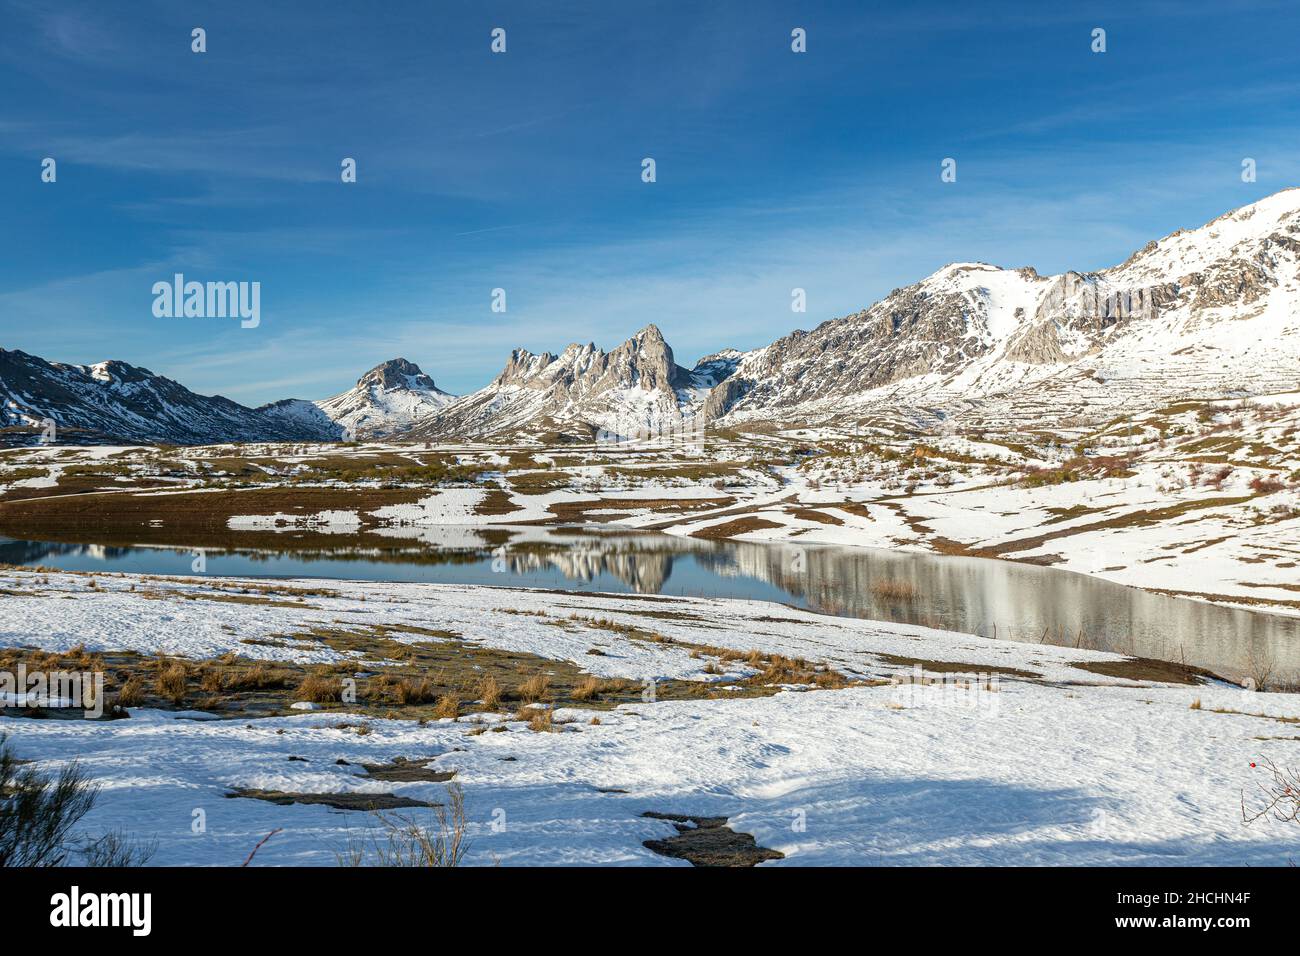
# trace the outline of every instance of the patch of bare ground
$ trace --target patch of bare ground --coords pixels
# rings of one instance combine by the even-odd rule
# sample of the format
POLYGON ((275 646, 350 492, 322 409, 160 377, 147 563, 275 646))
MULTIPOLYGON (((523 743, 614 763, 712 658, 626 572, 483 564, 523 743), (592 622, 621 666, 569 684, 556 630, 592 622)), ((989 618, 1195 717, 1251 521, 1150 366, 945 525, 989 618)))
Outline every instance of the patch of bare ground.
POLYGON ((456 771, 438 771, 427 766, 436 758, 410 759, 397 757, 389 764, 361 764, 367 778, 389 782, 445 782, 454 778, 456 771))
POLYGON ((859 502, 844 502, 827 505, 827 507, 831 507, 859 517, 870 519, 871 517, 867 504, 859 502))
MULTIPOLYGON (((463 640, 456 632, 408 625, 363 627, 317 626, 283 637, 297 647, 325 646, 347 656, 345 660, 326 664, 256 661, 231 652, 205 661, 123 652, 90 654, 79 648, 61 655, 14 647, 0 653, 0 666, 15 666, 21 659, 30 670, 102 671, 105 675, 106 700, 110 706, 197 710, 232 719, 290 713, 294 702, 306 701, 323 710, 343 710, 372 717, 421 720, 454 719, 470 713, 511 709, 526 702, 600 710, 643 701, 644 682, 618 678, 595 678, 571 662, 486 647, 463 640), (425 639, 398 640, 398 635, 425 639)), ((824 688, 850 686, 854 681, 819 664, 678 641, 635 626, 575 617, 574 623, 619 635, 622 639, 677 644, 701 657, 711 656, 721 663, 749 661, 760 673, 727 680, 720 665, 713 668, 720 680, 664 680, 655 685, 656 700, 731 699, 774 694, 785 684, 824 688)))
POLYGON ((364 542, 368 532, 384 524, 369 513, 386 506, 416 502, 429 494, 429 489, 333 488, 288 488, 277 488, 156 494, 107 493, 17 501, 0 501, 0 534, 58 542, 115 546, 168 545, 183 548, 201 547, 214 550, 264 547, 282 550, 288 544, 305 552, 315 550, 336 552, 342 546, 364 542), (361 523, 355 535, 335 535, 306 526, 285 525, 276 529, 231 530, 228 522, 234 516, 283 515, 308 517, 325 510, 355 512, 361 523))
POLYGON ((516 504, 509 494, 499 488, 492 488, 487 491, 482 500, 475 505, 473 512, 478 515, 487 516, 503 515, 522 510, 522 506, 516 504))
POLYGON ((1044 509, 1051 517, 1042 522, 1043 526, 1060 523, 1091 514, 1102 512, 1109 509, 1102 507, 1094 507, 1081 504, 1077 504, 1072 506, 1063 508, 1053 507, 1048 507, 1044 509))
MULTIPOLYGON (((1175 597, 1188 597, 1197 598, 1216 603, 1266 607, 1273 606, 1300 608, 1300 600, 1255 597, 1247 595, 1236 595, 1163 588, 1148 588, 1153 592, 1175 597)), ((1246 585, 1243 581, 1243 586, 1274 587, 1284 587, 1276 584, 1258 585, 1246 585)))
POLYGON ((751 834, 737 832, 727 827, 727 817, 705 817, 647 811, 642 817, 671 821, 678 832, 667 839, 643 841, 643 846, 660 855, 688 861, 694 866, 707 867, 751 867, 766 861, 785 858, 782 852, 758 846, 751 834))
POLYGON ((937 553, 955 556, 994 557, 994 554, 986 549, 976 548, 961 542, 934 534, 932 529, 921 520, 906 512, 902 505, 895 501, 882 501, 878 503, 893 511, 908 527, 917 536, 923 538, 926 545, 937 553))
POLYGON ((730 538, 737 535, 759 530, 781 528, 782 524, 767 519, 749 516, 709 526, 691 532, 690 537, 711 540, 721 540, 730 538))
POLYGON ((843 520, 835 516, 811 507, 800 507, 794 508, 786 507, 785 512, 793 517, 829 525, 840 526, 844 524, 843 520))
MULTIPOLYGON (((615 613, 646 618, 671 621, 686 624, 698 624, 709 625, 715 622, 696 614, 686 612, 619 608, 615 613)), ((576 611, 594 611, 604 613, 609 609, 596 607, 585 607, 577 605, 573 605, 568 609, 576 611)), ((626 595, 615 595, 620 598, 626 595)))
POLYGON ((882 663, 906 667, 920 667, 923 673, 997 674, 1029 679, 1041 679, 1041 674, 1017 668, 998 665, 964 662, 930 660, 877 652, 875 655, 882 663))
POLYGON ((672 597, 646 594, 590 592, 555 588, 545 589, 528 589, 528 593, 533 594, 541 593, 590 599, 602 599, 619 602, 626 601, 636 601, 665 604, 678 604, 679 600, 672 597))
POLYGON ((141 491, 174 487, 174 483, 148 478, 131 476, 119 481, 113 476, 87 474, 70 475, 66 473, 60 475, 55 486, 37 487, 6 487, 0 494, 0 502, 15 502, 29 499, 88 494, 102 491, 114 493, 141 491))
POLYGON ((1122 660, 1110 661, 1073 662, 1071 666, 1088 672, 1121 679, 1194 685, 1212 679, 1214 675, 1205 670, 1180 663, 1141 658, 1127 658, 1122 660))
POLYGON ((1282 715, 1274 715, 1244 711, 1228 708, 1215 708, 1193 707, 1192 709, 1214 714, 1241 716, 1269 720, 1286 724, 1300 724, 1300 717, 1294 717, 1282 715))
POLYGON ((1107 519, 1001 543, 981 549, 988 556, 1002 556, 1013 552, 1037 550, 1050 540, 1096 531, 1153 526, 1198 511, 1221 507, 1228 507, 1250 501, 1255 495, 1196 499, 1161 508, 1134 511, 1107 519))
MULTIPOLYGON (((727 507, 735 503, 735 499, 729 496, 718 498, 666 498, 662 499, 638 498, 629 499, 609 498, 551 503, 547 508, 559 522, 579 522, 590 520, 587 513, 592 511, 629 513, 669 511, 679 513, 686 513, 727 507)), ((603 514, 594 516, 594 520, 607 520, 612 516, 603 514)))
POLYGON ((388 793, 367 793, 349 792, 327 793, 308 793, 271 790, 238 788, 224 794, 228 798, 245 798, 261 800, 283 806, 295 804, 312 805, 323 805, 334 809, 348 811, 380 811, 424 807, 435 807, 440 805, 388 793))
POLYGON ((197 592, 142 590, 138 594, 142 599, 161 600, 206 601, 304 609, 315 609, 315 605, 304 604, 301 599, 297 601, 281 600, 249 594, 219 593, 207 591, 197 592))
POLYGON ((511 488, 515 493, 528 496, 544 494, 568 488, 574 480, 574 476, 561 470, 546 469, 542 470, 515 472, 509 475, 508 480, 511 488))
POLYGON ((240 515, 314 513, 326 510, 366 511, 394 504, 412 503, 429 494, 428 488, 386 489, 364 487, 342 488, 278 488, 181 492, 162 494, 107 493, 0 502, 0 519, 51 520, 59 518, 107 523, 160 519, 178 524, 225 527, 228 518, 240 515))

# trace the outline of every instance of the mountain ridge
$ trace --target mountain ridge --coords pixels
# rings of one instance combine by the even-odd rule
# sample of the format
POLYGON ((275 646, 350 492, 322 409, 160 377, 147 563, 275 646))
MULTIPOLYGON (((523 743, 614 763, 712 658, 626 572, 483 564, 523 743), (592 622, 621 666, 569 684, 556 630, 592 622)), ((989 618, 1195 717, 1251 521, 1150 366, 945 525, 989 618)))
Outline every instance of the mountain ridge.
POLYGON ((1259 393, 1297 387, 1300 365, 1300 188, 1289 188, 1223 214, 1196 229, 1181 229, 1149 242, 1112 268, 1045 275, 1028 266, 1008 269, 981 262, 952 262, 863 309, 791 332, 756 350, 725 349, 701 358, 691 370, 677 364, 672 348, 653 322, 607 353, 593 343, 572 343, 557 353, 513 349, 499 374, 482 388, 463 396, 451 396, 407 359, 393 359, 372 368, 350 389, 317 402, 288 399, 251 409, 218 396, 197 396, 177 383, 121 361, 74 367, 0 349, 0 425, 32 428, 48 417, 81 434, 130 441, 316 440, 334 438, 487 439, 559 433, 582 437, 600 430, 637 434, 766 420, 826 421, 861 419, 888 405, 947 416, 979 408, 1012 418, 1039 415, 1102 415, 1155 400, 1175 382, 1189 396, 1234 390, 1259 393))

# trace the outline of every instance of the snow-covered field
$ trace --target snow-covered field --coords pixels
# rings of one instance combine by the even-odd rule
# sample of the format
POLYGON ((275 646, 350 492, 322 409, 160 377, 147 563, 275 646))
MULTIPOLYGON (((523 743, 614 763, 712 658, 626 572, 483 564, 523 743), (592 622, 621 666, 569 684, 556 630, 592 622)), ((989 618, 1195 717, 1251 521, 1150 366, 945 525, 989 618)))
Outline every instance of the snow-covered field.
MULTIPOLYGON (((233 490, 243 495, 225 522, 230 531, 309 531, 337 535, 449 526, 587 522, 683 535, 892 548, 987 556, 1046 564, 1125 584, 1285 614, 1300 614, 1300 392, 1265 396, 1186 401, 1085 426, 1043 420, 997 428, 995 408, 965 424, 921 422, 886 414, 876 426, 789 428, 776 434, 706 436, 701 449, 611 444, 557 447, 377 442, 345 447, 332 444, 251 444, 179 449, 30 448, 0 452, 0 519, 14 509, 24 522, 93 493, 95 515, 113 514, 114 500, 233 490), (332 508, 314 502, 321 492, 381 492, 388 498, 356 508, 345 496, 332 508), (254 492, 288 492, 261 510, 254 492)), ((215 498, 198 509, 220 507, 215 498)))
POLYGON ((0 571, 0 647, 157 652, 205 660, 229 651, 270 661, 340 659, 345 653, 282 638, 321 626, 415 625, 457 633, 468 643, 568 662, 599 676, 651 680, 724 681, 748 673, 744 662, 728 662, 715 674, 689 645, 778 653, 824 664, 853 679, 842 689, 795 688, 741 699, 644 700, 597 712, 570 705, 556 709, 554 732, 535 732, 509 714, 470 711, 454 720, 389 719, 364 707, 218 720, 193 711, 132 708, 130 719, 107 721, 0 718, 17 755, 51 769, 76 758, 104 789, 86 830, 123 829, 158 842, 155 864, 237 865, 267 832, 282 829, 258 852, 257 864, 332 865, 351 837, 374 823, 368 813, 225 797, 234 788, 308 792, 380 791, 434 801, 445 795, 443 784, 378 782, 357 777, 357 763, 429 758, 464 788, 472 842, 467 861, 478 864, 669 864, 641 842, 671 835, 671 824, 640 816, 647 811, 720 816, 786 858, 768 865, 883 864, 1285 864, 1300 856, 1300 828, 1271 820, 1243 824, 1242 797, 1251 803, 1263 759, 1292 760, 1300 696, 1249 692, 1226 684, 1186 686, 1107 676, 1078 667, 1121 660, 1102 652, 995 641, 910 626, 826 617, 760 602, 633 597, 439 585, 291 582, 312 592, 291 600, 257 603, 229 600, 241 582, 98 575, 0 571), (617 626, 650 627, 671 641, 639 641, 617 626), (969 664, 965 676, 938 670, 943 661, 969 664))

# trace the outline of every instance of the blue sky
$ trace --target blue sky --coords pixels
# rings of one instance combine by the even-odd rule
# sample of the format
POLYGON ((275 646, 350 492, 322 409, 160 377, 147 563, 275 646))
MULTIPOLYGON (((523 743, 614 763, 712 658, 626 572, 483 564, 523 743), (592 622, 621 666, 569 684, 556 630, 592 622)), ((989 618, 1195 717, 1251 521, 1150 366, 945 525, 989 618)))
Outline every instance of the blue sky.
POLYGON ((0 345, 74 363, 119 358, 244 403, 335 394, 376 363, 401 354, 453 392, 473 391, 498 373, 512 347, 557 351, 572 340, 612 347, 649 322, 659 324, 683 365, 724 346, 747 348, 858 309, 956 259, 1054 271, 1109 267, 1152 239, 1300 182, 1300 7, 1293 3, 1200 2, 871 4, 846 2, 494 3, 476 0, 364 3, 139 0, 47 3, 0 0, 0 345), (189 279, 261 282, 262 325, 248 330, 227 319, 155 319, 151 286, 179 271, 189 279), (791 314, 790 289, 807 289, 808 313, 791 314), (507 53, 490 53, 490 30, 507 29, 507 53), (340 182, 341 158, 357 159, 358 182, 340 182), (792 28, 807 29, 808 53, 790 52, 792 28), (191 28, 207 30, 208 53, 191 53, 191 28), (39 181, 44 156, 58 160, 57 183, 39 181), (944 157, 958 159, 957 183, 939 181, 944 157), (1241 182, 1241 158, 1257 160, 1258 182, 1241 182), (1092 28, 1107 30, 1107 53, 1090 52, 1092 28), (491 290, 506 288, 508 312, 491 312, 491 290), (641 159, 656 159, 658 182, 641 182, 641 159))

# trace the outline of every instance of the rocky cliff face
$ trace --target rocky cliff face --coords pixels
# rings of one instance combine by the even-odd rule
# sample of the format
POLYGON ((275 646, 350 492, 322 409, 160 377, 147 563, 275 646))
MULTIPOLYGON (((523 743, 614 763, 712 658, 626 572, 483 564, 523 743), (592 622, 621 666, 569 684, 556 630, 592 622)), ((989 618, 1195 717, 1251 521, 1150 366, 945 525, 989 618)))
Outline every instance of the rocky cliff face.
POLYGON ((416 433, 420 437, 433 437, 502 435, 524 431, 570 430, 578 434, 596 427, 624 432, 672 427, 682 419, 680 390, 692 386, 691 373, 676 364, 672 351, 657 327, 651 324, 613 350, 607 353, 593 345, 571 344, 557 355, 547 352, 535 354, 523 349, 514 350, 501 373, 485 388, 451 404, 416 433))

